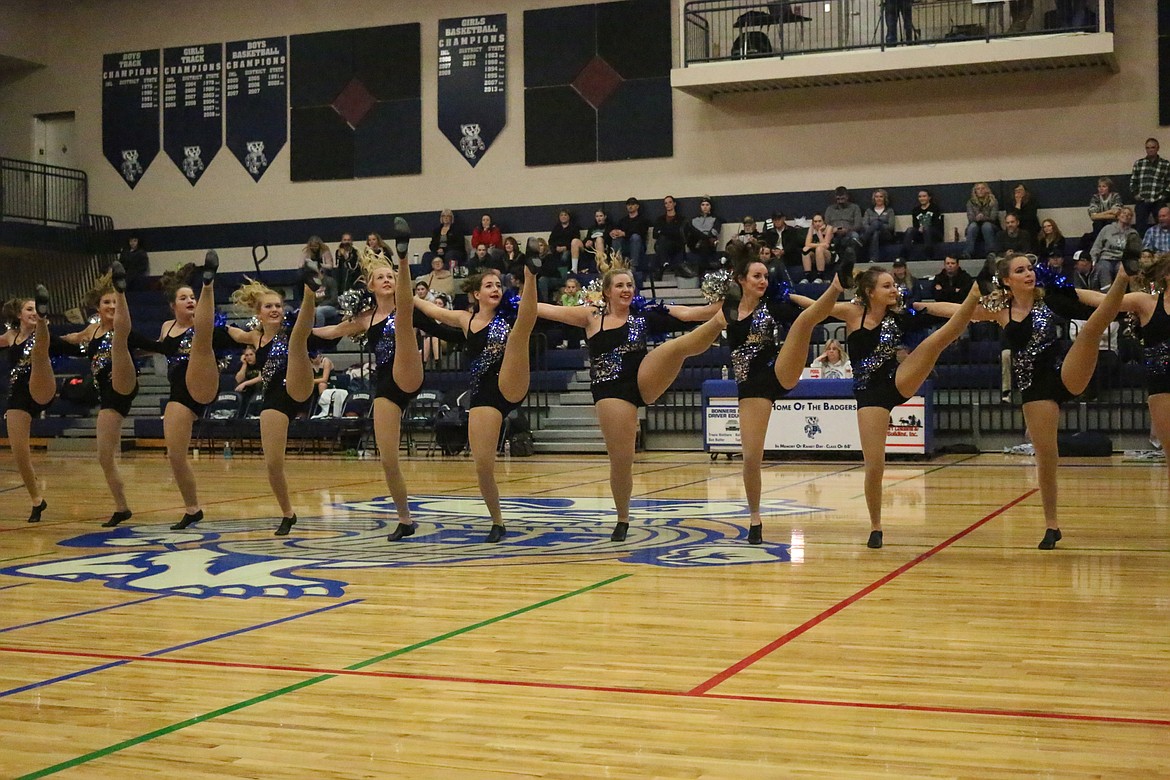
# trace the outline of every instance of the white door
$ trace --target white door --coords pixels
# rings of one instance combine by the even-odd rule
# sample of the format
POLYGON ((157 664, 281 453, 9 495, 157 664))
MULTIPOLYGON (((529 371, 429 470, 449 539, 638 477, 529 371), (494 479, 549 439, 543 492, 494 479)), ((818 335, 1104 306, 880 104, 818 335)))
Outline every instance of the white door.
POLYGON ((73 149, 75 116, 74 112, 60 112, 39 115, 34 118, 34 140, 37 162, 67 168, 77 168, 77 160, 73 149))

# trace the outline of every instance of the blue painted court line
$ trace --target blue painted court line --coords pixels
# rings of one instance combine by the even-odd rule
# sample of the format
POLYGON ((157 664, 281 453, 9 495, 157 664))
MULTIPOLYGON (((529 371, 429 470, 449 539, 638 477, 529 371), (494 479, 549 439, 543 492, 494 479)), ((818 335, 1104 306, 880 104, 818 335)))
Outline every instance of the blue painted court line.
MULTIPOLYGON (((160 650, 142 654, 146 657, 155 657, 257 630, 350 605, 364 601, 364 599, 352 599, 345 602, 321 607, 308 611, 192 641, 160 650)), ((43 687, 131 663, 129 660, 120 660, 80 670, 67 674, 6 690, 0 692, 0 698, 43 687)))
POLYGON ((19 629, 41 625, 95 613, 111 610, 164 598, 171 594, 161 594, 137 600, 101 607, 37 621, 0 628, 0 634, 19 629))
POLYGON ((11 584, 13 585, 0 586, 0 591, 5 590, 21 587, 33 584, 35 584, 30 582, 22 582, 24 583, 11 584))

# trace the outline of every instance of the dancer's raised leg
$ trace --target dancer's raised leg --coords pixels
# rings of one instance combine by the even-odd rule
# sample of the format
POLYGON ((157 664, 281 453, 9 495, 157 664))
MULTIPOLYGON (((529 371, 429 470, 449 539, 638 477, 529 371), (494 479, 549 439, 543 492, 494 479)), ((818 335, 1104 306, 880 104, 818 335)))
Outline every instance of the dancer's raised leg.
POLYGON ((414 298, 409 263, 400 262, 397 271, 395 293, 395 354, 392 369, 392 374, 395 384, 405 392, 413 392, 421 387, 423 380, 423 364, 418 348, 413 324, 414 298))
POLYGON ((201 404, 211 403, 215 399, 219 385, 219 370, 213 348, 215 304, 214 297, 214 278, 219 265, 218 254, 213 250, 208 250, 201 273, 202 284, 194 315, 194 327, 186 376, 187 389, 193 400, 201 404))
POLYGON ((645 403, 650 404, 657 400, 676 379, 686 358, 703 353, 717 340, 726 324, 723 312, 717 312, 715 316, 690 332, 670 339, 649 352, 643 360, 638 372, 638 381, 639 391, 645 403))
POLYGON ((499 374, 499 387, 504 398, 513 403, 523 400, 529 389, 530 376, 529 341, 536 319, 538 293, 536 277, 530 267, 524 267, 525 282, 522 292, 516 319, 512 327, 507 340, 499 374))
POLYGON ((1101 337, 1117 316, 1124 296, 1127 290, 1129 278, 1122 267, 1118 272, 1104 299, 1081 328, 1076 338, 1066 354, 1061 370, 1061 379, 1067 389, 1075 395, 1082 394, 1090 382, 1095 371, 1099 354, 1101 337))
POLYGON ((114 314, 113 327, 113 335, 111 341, 111 382, 113 390, 122 395, 127 395, 133 392, 137 384, 137 373, 128 345, 129 335, 132 329, 132 320, 125 294, 127 280, 125 270, 120 262, 114 261, 111 267, 112 282, 115 289, 117 303, 114 314))
POLYGON ((288 347, 286 381, 286 390, 293 401, 302 402, 309 398, 313 389, 313 368, 308 353, 308 339, 313 327, 316 296, 316 290, 320 288, 319 272, 315 263, 306 262, 303 273, 305 282, 303 289, 303 299, 288 338, 288 347))
POLYGON ((51 339, 47 317, 50 301, 46 288, 42 285, 37 285, 35 303, 39 317, 35 332, 35 339, 31 355, 31 368, 29 382, 29 391, 32 398, 37 404, 47 404, 51 402, 56 392, 56 383, 51 361, 50 350, 51 339))
POLYGON ((799 380, 807 361, 807 353, 815 327, 830 315, 843 290, 839 278, 835 275, 827 289, 813 304, 803 311, 789 327, 785 340, 774 364, 775 375, 781 386, 787 389, 793 389, 799 380))
POLYGON ((896 387, 899 393, 907 397, 913 396, 929 376, 943 351, 964 332, 979 302, 980 295, 978 285, 973 284, 968 294, 959 308, 946 322, 915 347, 898 368, 895 378, 896 387))

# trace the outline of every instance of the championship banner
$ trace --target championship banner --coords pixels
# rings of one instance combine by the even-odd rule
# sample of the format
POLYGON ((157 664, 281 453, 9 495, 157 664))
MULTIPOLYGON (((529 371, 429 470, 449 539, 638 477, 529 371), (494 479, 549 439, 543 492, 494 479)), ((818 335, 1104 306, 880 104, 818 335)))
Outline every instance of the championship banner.
POLYGON ((438 128, 474 168, 506 124, 505 66, 506 60, 506 14, 439 20, 438 93, 438 128))
POLYGON ((159 151, 159 50, 149 50, 103 55, 102 132, 103 154, 133 190, 159 151))
POLYGON ((193 187, 222 146, 222 82, 223 46, 218 44, 165 48, 163 59, 163 103, 164 149, 193 187))
POLYGON ((226 142, 229 149, 257 183, 287 140, 287 40, 284 36, 257 40, 230 42, 226 44, 225 80, 226 142))

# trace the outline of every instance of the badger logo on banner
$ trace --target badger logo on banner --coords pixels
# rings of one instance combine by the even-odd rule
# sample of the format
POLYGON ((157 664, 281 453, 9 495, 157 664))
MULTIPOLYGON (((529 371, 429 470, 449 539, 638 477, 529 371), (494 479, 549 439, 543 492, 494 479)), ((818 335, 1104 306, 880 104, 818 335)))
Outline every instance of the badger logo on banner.
POLYGON ((164 49, 163 66, 163 95, 164 149, 192 186, 196 184, 222 145, 222 89, 223 55, 222 44, 215 44, 170 48, 164 49))
POLYGON ((506 14, 441 20, 439 28, 438 79, 438 126, 450 142, 474 168, 506 124, 505 66, 506 58, 506 14))
POLYGON ((226 144, 251 177, 258 182, 285 144, 287 136, 287 39, 281 37, 226 43, 225 86, 226 144))
POLYGON ((160 150, 159 85, 159 50, 152 50, 103 55, 102 124, 103 154, 130 187, 134 188, 160 150))

